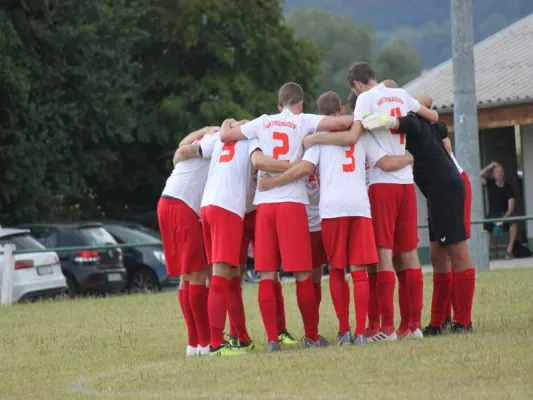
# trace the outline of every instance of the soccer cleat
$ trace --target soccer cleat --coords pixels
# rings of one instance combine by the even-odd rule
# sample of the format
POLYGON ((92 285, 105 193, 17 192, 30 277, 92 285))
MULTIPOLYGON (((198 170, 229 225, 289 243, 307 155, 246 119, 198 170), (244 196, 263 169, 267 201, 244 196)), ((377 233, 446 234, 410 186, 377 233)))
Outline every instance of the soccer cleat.
POLYGON ((290 345, 297 345, 298 343, 298 341, 286 330, 278 334, 279 344, 290 345))
POLYGON ((388 335, 383 331, 382 331, 377 334, 369 338, 367 338, 367 342, 369 343, 373 343, 391 341, 396 341, 397 337, 396 332, 393 331, 390 335, 388 335))
POLYGON ((186 357, 190 357, 198 355, 197 348, 198 347, 192 347, 194 346, 187 345, 186 350, 186 357))
POLYGON ((444 333, 444 329, 443 326, 435 326, 429 325, 425 327, 424 327, 422 331, 423 336, 425 337, 432 336, 439 336, 443 334, 444 333))
POLYGON ((267 348, 267 352, 270 353, 277 352, 281 350, 281 348, 280 344, 274 341, 272 341, 268 343, 267 348))
POLYGON ((240 347, 238 337, 237 335, 231 335, 229 339, 229 344, 233 347, 240 347))
POLYGON ((232 347, 229 342, 226 341, 225 343, 214 349, 211 348, 210 351, 209 355, 212 356, 235 356, 247 354, 245 353, 247 352, 237 347, 232 347))
POLYGON ((465 326, 457 322, 453 322, 451 329, 451 333, 456 334, 469 334, 473 333, 473 328, 471 323, 467 326, 465 326))
POLYGON ((452 319, 451 316, 448 316, 445 321, 443 325, 443 330, 446 332, 451 332, 452 323, 452 319))
POLYGON ((355 337, 354 344, 357 345, 367 344, 367 339, 364 334, 360 334, 355 337))
POLYGON ((367 328, 364 335, 368 339, 378 334, 379 333, 379 329, 375 328, 367 328))
POLYGON ((349 330, 342 335, 339 333, 337 340, 338 345, 341 346, 350 345, 354 343, 354 339, 352 334, 349 330))
POLYGON ((318 348, 322 347, 321 344, 320 340, 315 341, 309 338, 305 337, 304 337, 303 341, 304 347, 311 348, 318 348))
POLYGON ((320 346, 323 347, 327 347, 329 346, 329 342, 324 336, 320 335, 319 334, 319 338, 320 346))
POLYGON ((198 345, 197 350, 197 355, 200 356, 210 355, 210 346, 208 345, 205 347, 201 347, 203 346, 198 345))
POLYGON ((246 352, 250 352, 258 349, 254 342, 251 340, 248 341, 250 342, 244 342, 238 341, 238 345, 232 347, 237 347, 246 352))
POLYGON ((416 328, 413 330, 409 330, 409 332, 407 336, 407 339, 415 339, 420 340, 418 339, 423 339, 424 337, 422 330, 420 328, 416 328))

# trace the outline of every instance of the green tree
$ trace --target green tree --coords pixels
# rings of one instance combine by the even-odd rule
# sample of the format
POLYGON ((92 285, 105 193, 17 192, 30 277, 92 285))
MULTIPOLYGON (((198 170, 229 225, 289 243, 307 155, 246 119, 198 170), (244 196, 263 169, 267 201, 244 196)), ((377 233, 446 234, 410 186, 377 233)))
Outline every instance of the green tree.
POLYGON ((321 67, 322 78, 320 92, 332 90, 338 93, 342 98, 346 98, 350 92, 346 81, 347 71, 350 65, 358 61, 368 62, 375 66, 378 79, 394 79, 401 84, 406 83, 406 79, 418 76, 422 69, 418 54, 402 41, 392 43, 376 53, 374 31, 368 23, 359 24, 352 17, 333 13, 323 10, 316 9, 296 8, 288 15, 287 24, 295 29, 296 33, 299 37, 314 41, 323 53, 323 59, 321 67))

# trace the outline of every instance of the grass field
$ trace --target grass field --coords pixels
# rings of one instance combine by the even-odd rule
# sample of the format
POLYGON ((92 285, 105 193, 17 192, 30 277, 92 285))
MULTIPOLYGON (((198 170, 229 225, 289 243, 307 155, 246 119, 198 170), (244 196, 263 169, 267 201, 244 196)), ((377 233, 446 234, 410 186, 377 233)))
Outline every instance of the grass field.
MULTIPOLYGON (((168 293, 20 305, 0 310, 0 399, 144 399, 155 398, 178 399, 413 399, 428 398, 533 399, 533 269, 493 271, 479 275, 474 312, 474 335, 445 337, 343 348, 311 349, 294 349, 275 354, 260 352, 240 357, 184 359, 185 333, 175 293, 168 293)), ((244 291, 250 334, 263 345, 265 339, 256 301, 257 287, 246 287, 244 291)), ((321 333, 334 341, 337 325, 326 282, 324 281, 324 299, 321 309, 321 333)), ((285 284, 284 289, 289 327, 297 336, 303 333, 292 284, 285 284)), ((425 321, 427 321, 430 302, 431 276, 426 276, 425 321)))

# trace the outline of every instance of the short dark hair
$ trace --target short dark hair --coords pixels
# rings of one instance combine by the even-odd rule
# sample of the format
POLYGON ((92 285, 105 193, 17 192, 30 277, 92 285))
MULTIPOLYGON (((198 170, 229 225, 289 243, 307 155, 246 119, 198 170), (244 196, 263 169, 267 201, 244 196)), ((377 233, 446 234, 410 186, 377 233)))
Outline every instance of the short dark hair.
POLYGON ((370 80, 376 80, 375 72, 369 64, 364 62, 360 62, 352 65, 349 70, 347 78, 351 88, 353 86, 353 82, 356 81, 360 82, 364 84, 368 84, 370 80))
POLYGON ((354 112, 357 100, 357 95, 356 95, 352 93, 348 96, 348 102, 350 109, 352 113, 354 112))
POLYGON ((317 103, 318 108, 321 115, 330 116, 337 114, 341 111, 342 103, 341 99, 338 94, 332 91, 327 91, 329 92, 324 93, 318 98, 317 103))
POLYGON ((300 85, 293 82, 288 82, 283 85, 279 90, 279 105, 283 107, 287 106, 291 106, 297 104, 303 100, 303 90, 300 85))

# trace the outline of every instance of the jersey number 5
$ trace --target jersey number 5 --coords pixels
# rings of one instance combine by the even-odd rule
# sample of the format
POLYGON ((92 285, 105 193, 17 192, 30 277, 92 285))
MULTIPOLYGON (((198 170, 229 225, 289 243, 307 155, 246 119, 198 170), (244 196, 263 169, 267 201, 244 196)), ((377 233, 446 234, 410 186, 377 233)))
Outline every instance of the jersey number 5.
MULTIPOLYGON (((399 117, 403 116, 401 114, 401 109, 398 107, 391 109, 390 114, 390 116, 399 118, 399 117)), ((395 134, 400 135, 400 144, 404 144, 405 142, 405 135, 397 130, 393 129, 390 129, 391 134, 395 134)))
POLYGON ((273 139, 275 140, 279 140, 281 141, 281 145, 273 148, 273 156, 275 159, 279 159, 279 157, 288 153, 289 151, 289 139, 287 134, 283 132, 273 132, 273 139))
POLYGON ((224 163, 229 162, 234 158, 236 142, 231 142, 233 143, 228 143, 224 145, 222 149, 222 153, 219 158, 219 163, 224 163))
POLYGON ((351 161, 342 165, 343 172, 354 172, 356 168, 355 158, 354 155, 355 150, 355 146, 353 143, 349 148, 349 149, 345 151, 345 157, 351 161))

